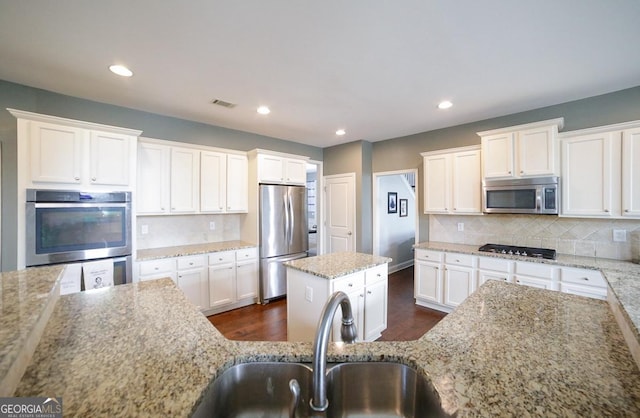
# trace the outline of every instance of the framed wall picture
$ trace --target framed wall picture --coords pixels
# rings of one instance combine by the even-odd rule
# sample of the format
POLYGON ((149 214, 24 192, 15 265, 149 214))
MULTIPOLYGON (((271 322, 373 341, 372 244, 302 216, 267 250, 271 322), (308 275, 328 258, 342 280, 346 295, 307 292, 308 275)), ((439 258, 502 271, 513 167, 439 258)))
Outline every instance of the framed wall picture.
POLYGON ((399 216, 402 217, 407 217, 408 215, 408 199, 400 199, 399 202, 399 211, 400 209, 399 216))
POLYGON ((397 213, 398 209, 397 204, 398 204, 397 199, 397 193, 395 192, 388 192, 388 212, 389 214, 393 213, 397 213))

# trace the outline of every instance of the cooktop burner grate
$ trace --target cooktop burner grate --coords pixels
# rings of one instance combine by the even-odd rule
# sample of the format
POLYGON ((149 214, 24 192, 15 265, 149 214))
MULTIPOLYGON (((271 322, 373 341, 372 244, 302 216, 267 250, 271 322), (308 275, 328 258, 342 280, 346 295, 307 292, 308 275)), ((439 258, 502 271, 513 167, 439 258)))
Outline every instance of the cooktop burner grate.
POLYGON ((529 247, 515 246, 495 244, 485 244, 479 248, 479 251, 496 253, 501 254, 515 255, 534 258, 552 259, 552 260, 556 259, 556 250, 552 249, 529 247))

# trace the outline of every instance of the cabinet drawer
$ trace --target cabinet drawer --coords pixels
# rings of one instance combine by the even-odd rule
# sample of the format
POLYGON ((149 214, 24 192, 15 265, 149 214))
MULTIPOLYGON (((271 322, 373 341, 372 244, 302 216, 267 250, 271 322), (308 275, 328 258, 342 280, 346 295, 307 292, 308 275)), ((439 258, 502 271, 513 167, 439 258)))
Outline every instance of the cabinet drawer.
POLYGON ((165 258, 167 259, 162 259, 140 262, 139 269, 140 276, 153 275, 160 273, 169 273, 174 271, 175 267, 175 259, 171 258, 165 258))
POLYGON ((512 271, 513 262, 509 260, 499 258, 491 257, 478 257, 478 268, 481 270, 488 270, 508 273, 512 271))
POLYGON ((473 266, 473 260, 474 256, 469 254, 449 253, 445 253, 445 264, 457 265, 471 267, 473 266))
POLYGON ((443 254, 442 252, 420 249, 415 250, 415 257, 417 261, 422 261, 441 262, 443 258, 443 254))
POLYGON ((235 263, 235 251, 223 251, 209 254, 208 259, 208 264, 213 265, 227 263, 235 263))
POLYGON ((543 264, 536 263, 522 262, 517 261, 515 265, 515 273, 520 275, 524 275, 534 277, 553 279, 555 267, 543 264))
POLYGON ((179 257, 177 260, 177 270, 184 270, 204 267, 206 262, 206 256, 202 255, 192 256, 179 257))
POLYGON ((257 247, 255 247, 251 248, 241 249, 236 251, 236 255, 237 261, 240 261, 253 259, 258 258, 258 251, 257 247))
POLYGON ((598 299, 605 300, 607 299, 607 289, 600 287, 584 286, 571 283, 561 283, 560 288, 561 292, 566 293, 598 299))
POLYGON ((561 270, 561 281, 583 285, 602 287, 606 289, 607 283, 600 271, 595 270, 583 269, 569 268, 563 267, 561 270))
POLYGON ((388 265, 384 264, 365 270, 365 284, 368 285, 387 279, 388 275, 388 265))
POLYGON ((355 290, 364 288, 365 282, 365 273, 362 271, 334 280, 333 285, 333 292, 342 291, 348 294, 349 293, 355 291, 355 290))

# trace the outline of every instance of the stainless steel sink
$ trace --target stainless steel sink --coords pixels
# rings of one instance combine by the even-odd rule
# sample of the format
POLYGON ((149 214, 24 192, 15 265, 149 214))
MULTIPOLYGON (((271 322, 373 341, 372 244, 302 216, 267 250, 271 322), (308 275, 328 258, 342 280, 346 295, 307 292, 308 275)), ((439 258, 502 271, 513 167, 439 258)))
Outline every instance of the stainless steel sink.
POLYGON ((342 363, 332 366, 328 372, 328 388, 329 406, 327 412, 327 417, 360 417, 364 416, 393 417, 450 417, 442 409, 439 396, 430 381, 408 366, 392 363, 367 362, 369 363, 342 363))
POLYGON ((300 389, 300 400, 295 411, 296 417, 354 417, 358 416, 407 417, 449 417, 443 411, 436 391, 427 379, 408 366, 392 363, 365 362, 361 363, 341 363, 329 365, 327 373, 329 408, 324 412, 313 412, 309 406, 312 381, 312 371, 309 365, 300 363, 273 363, 250 363, 233 366, 216 379, 210 391, 196 411, 193 417, 291 417, 293 394, 289 385, 290 379, 297 379, 300 389))

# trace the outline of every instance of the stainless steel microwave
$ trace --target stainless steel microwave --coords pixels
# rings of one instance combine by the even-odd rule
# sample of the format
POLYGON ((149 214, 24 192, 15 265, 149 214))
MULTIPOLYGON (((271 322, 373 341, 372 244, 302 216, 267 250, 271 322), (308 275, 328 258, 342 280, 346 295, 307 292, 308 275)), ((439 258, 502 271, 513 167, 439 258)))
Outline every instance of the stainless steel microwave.
POLYGON ((542 177, 496 180, 484 180, 483 185, 483 212, 488 213, 533 214, 559 214, 560 195, 559 180, 557 176, 551 177, 542 177))

